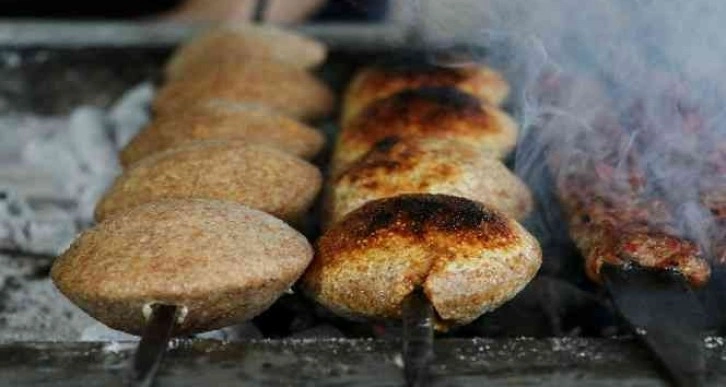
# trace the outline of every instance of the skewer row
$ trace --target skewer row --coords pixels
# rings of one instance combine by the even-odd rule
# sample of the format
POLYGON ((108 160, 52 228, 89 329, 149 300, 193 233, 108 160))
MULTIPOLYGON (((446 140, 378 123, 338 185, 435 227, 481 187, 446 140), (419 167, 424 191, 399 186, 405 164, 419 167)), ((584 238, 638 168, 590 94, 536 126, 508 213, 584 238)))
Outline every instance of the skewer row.
POLYGON ((514 218, 525 218, 532 206, 531 194, 523 182, 507 169, 501 161, 515 146, 518 129, 513 120, 497 106, 507 95, 509 86, 498 72, 483 66, 445 68, 418 64, 410 67, 384 65, 363 69, 353 79, 345 97, 340 133, 334 151, 329 182, 326 188, 326 230, 317 243, 316 257, 302 278, 302 287, 311 297, 340 315, 373 319, 403 319, 405 336, 403 348, 405 375, 409 386, 426 384, 433 353, 433 329, 445 330, 453 326, 468 323, 512 298, 534 277, 541 263, 541 252, 538 243, 514 218))
POLYGON ((263 312, 297 281, 313 257, 313 250, 305 237, 288 224, 299 224, 320 190, 322 179, 320 171, 303 158, 313 158, 323 147, 323 136, 305 122, 330 114, 334 99, 328 88, 308 71, 323 62, 327 53, 322 43, 270 27, 247 25, 219 25, 180 48, 166 66, 164 83, 153 100, 153 120, 120 152, 124 170, 96 207, 97 226, 83 233, 53 265, 51 276, 61 292, 85 311, 111 328, 142 336, 129 381, 139 385, 151 385, 171 336, 185 336, 241 323, 263 312))

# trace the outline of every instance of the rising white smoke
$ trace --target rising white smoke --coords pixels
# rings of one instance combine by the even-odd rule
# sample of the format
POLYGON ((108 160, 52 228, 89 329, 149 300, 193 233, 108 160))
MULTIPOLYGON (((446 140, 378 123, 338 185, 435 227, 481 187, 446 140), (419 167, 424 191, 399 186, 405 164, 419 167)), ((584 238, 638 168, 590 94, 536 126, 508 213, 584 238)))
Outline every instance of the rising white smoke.
POLYGON ((515 85, 511 103, 519 120, 524 123, 523 137, 515 158, 515 168, 528 182, 539 198, 542 206, 538 216, 529 223, 543 240, 562 237, 562 220, 551 187, 574 170, 588 168, 613 180, 612 190, 633 189, 632 165, 642 172, 642 196, 667 203, 671 215, 670 226, 678 234, 698 242, 709 256, 716 256, 717 245, 725 239, 723 217, 720 222, 704 197, 710 195, 723 202, 726 188, 726 123, 726 1, 716 0, 484 0, 480 1, 423 2, 421 7, 436 16, 427 21, 428 40, 436 46, 450 40, 472 42, 490 48, 478 59, 504 70, 515 85), (598 170, 582 161, 606 160, 609 169, 598 170))

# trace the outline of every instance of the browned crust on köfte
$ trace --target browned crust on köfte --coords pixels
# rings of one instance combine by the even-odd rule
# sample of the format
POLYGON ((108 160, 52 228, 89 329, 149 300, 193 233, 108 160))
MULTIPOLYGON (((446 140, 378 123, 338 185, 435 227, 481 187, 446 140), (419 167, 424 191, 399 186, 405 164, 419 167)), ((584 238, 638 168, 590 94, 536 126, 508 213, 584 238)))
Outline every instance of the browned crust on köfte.
POLYGON ((227 140, 231 139, 244 140, 250 144, 261 144, 273 147, 307 159, 314 157, 324 145, 324 136, 318 130, 261 105, 253 104, 230 104, 219 101, 209 101, 194 108, 171 115, 157 117, 131 140, 120 153, 121 164, 126 167, 143 158, 161 151, 189 144, 194 141, 205 140, 227 140))
POLYGON ((323 305, 344 316, 360 316, 382 318, 400 318, 402 301, 416 286, 421 286, 442 321, 448 324, 465 324, 513 297, 533 278, 541 263, 541 252, 535 239, 515 221, 474 201, 445 195, 400 195, 370 202, 349 214, 341 221, 333 226, 319 239, 315 258, 303 277, 302 283, 306 292, 323 305))
POLYGON ((421 193, 446 194, 478 201, 517 219, 523 219, 532 209, 532 196, 527 186, 500 161, 482 153, 479 149, 456 140, 428 139, 415 138, 404 140, 392 137, 375 144, 373 149, 334 180, 329 202, 330 210, 330 221, 335 222, 351 211, 372 200, 404 194, 421 193))
POLYGON ((482 102, 470 95, 450 87, 435 87, 431 88, 407 89, 373 103, 341 130, 331 164, 335 175, 339 173, 364 154, 377 142, 392 136, 403 138, 424 137, 428 138, 455 139, 468 143, 495 157, 504 157, 515 147, 517 139, 518 126, 507 114, 496 107, 482 102))
POLYGON ((190 71, 163 86, 156 95, 152 105, 155 115, 175 114, 199 103, 215 99, 235 103, 255 103, 262 104, 297 119, 314 119, 322 117, 330 113, 334 105, 334 97, 328 87, 306 70, 280 63, 249 60, 242 62, 229 62, 221 63, 214 68, 203 71, 190 71))
POLYGON ((245 61, 250 59, 280 62, 303 69, 318 66, 326 59, 327 50, 324 44, 311 38, 288 31, 274 26, 237 23, 228 23, 208 30, 179 47, 167 63, 165 70, 165 76, 169 79, 174 79, 188 72, 200 71, 200 69, 213 69, 221 63, 245 61))
POLYGON ((82 309, 111 328, 139 335, 145 323, 142 308, 149 303, 162 303, 184 306, 187 315, 174 331, 174 335, 185 335, 216 329, 246 321, 265 310, 296 281, 312 258, 312 249, 304 237, 283 222, 267 214, 231 202, 195 200, 177 200, 150 203, 108 220, 85 232, 55 261, 50 275, 61 292, 82 309))
POLYGON ((471 66, 452 68, 429 66, 423 66, 393 69, 380 66, 373 66, 361 70, 352 80, 344 96, 342 117, 341 121, 344 125, 356 116, 372 103, 405 89, 425 87, 453 87, 470 94, 485 102, 496 105, 501 104, 508 96, 510 88, 508 83, 500 73, 486 66, 471 66))
POLYGON ((263 211, 290 222, 297 222, 312 204, 322 184, 321 174, 313 165, 294 156, 272 148, 235 141, 220 142, 208 141, 159 153, 135 164, 119 177, 97 205, 95 215, 98 221, 142 204, 163 199, 214 199, 231 201, 263 211))

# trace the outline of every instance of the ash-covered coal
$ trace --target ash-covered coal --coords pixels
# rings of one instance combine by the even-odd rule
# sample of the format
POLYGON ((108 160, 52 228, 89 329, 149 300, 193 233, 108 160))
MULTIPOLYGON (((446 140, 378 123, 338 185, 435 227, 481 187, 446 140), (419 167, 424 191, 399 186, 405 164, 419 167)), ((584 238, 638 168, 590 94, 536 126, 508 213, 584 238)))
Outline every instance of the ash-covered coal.
POLYGON ((116 157, 117 152, 148 120, 147 106, 154 91, 150 84, 142 84, 130 90, 113 106, 107 111, 93 107, 80 106, 67 117, 9 116, 0 118, 0 162, 3 166, 0 176, 0 249, 52 255, 58 254, 66 248, 78 232, 93 222, 93 210, 98 199, 120 171, 119 163, 116 157))

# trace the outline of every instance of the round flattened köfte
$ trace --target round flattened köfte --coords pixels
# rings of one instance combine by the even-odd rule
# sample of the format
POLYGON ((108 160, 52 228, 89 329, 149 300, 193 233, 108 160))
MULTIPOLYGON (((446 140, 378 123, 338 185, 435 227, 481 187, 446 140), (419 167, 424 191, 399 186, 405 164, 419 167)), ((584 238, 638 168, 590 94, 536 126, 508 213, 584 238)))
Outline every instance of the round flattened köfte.
POLYGON ((518 133, 518 126, 510 116, 495 106, 482 102, 471 95, 450 87, 408 89, 372 103, 354 119, 344 126, 339 134, 331 163, 332 175, 336 176, 371 149, 374 144, 388 137, 396 137, 404 139, 424 137, 428 138, 455 139, 469 144, 495 157, 501 158, 507 155, 516 145, 518 133))
POLYGON ((334 96, 327 86, 306 70, 280 63, 248 60, 250 61, 220 63, 211 71, 201 71, 187 72, 183 76, 166 83, 158 92, 152 104, 154 115, 161 116, 168 114, 173 115, 210 100, 218 100, 234 103, 252 103, 261 104, 294 118, 306 120, 320 118, 330 113, 334 106, 334 96))
POLYGON ((341 121, 344 125, 354 118, 370 104, 378 100, 407 89, 426 87, 452 87, 472 95, 484 102, 496 105, 500 104, 509 96, 510 87, 508 83, 499 72, 488 67, 479 65, 459 67, 440 67, 432 66, 419 66, 390 68, 383 66, 374 66, 363 69, 354 77, 344 95, 341 121))
POLYGON ((98 204, 95 213, 96 219, 101 220, 142 204, 163 199, 215 199, 236 202, 271 214, 286 221, 295 223, 300 221, 313 202, 322 184, 322 177, 318 169, 302 159, 275 149, 258 145, 248 145, 243 142, 231 141, 224 142, 208 141, 163 152, 142 160, 128 169, 117 179, 98 204))
POLYGON ((150 203, 103 222, 81 234, 66 252, 54 262, 51 272, 52 281, 64 295, 86 312, 111 328, 139 335, 144 329, 143 307, 153 304, 169 304, 182 306, 181 323, 175 327, 174 335, 186 335, 220 328, 248 320, 265 310, 298 279, 312 258, 312 249, 305 237, 280 220, 262 212, 230 202, 198 200, 175 200, 150 203))
POLYGON ((528 187, 499 160, 492 158, 470 145, 454 140, 428 139, 416 139, 400 140, 396 138, 389 138, 376 144, 373 149, 343 172, 332 184, 329 200, 330 222, 337 222, 350 212, 373 200, 405 194, 421 193, 444 194, 475 200, 517 219, 523 219, 532 210, 533 200, 528 187))
POLYGON ((211 101, 188 110, 156 118, 132 139, 120 153, 121 164, 126 167, 139 160, 155 153, 177 147, 187 145, 194 141, 207 140, 227 140, 231 139, 242 140, 250 144, 261 144, 273 147, 307 159, 314 157, 322 148, 325 140, 323 134, 309 126, 259 104, 231 104, 218 101, 211 101))
POLYGON ((167 63, 165 70, 166 79, 174 79, 186 73, 208 69, 212 72, 220 63, 245 61, 251 59, 280 62, 288 65, 305 69, 317 66, 324 62, 327 55, 327 50, 324 44, 314 39, 273 26, 267 25, 240 23, 227 23, 204 32, 179 47, 167 63))
POLYGON ((535 275, 541 263, 541 251, 535 238, 514 220, 477 202, 447 195, 416 194, 400 196, 372 201, 352 212, 325 232, 317 243, 316 255, 301 281, 305 292, 326 307, 343 316, 361 316, 375 318, 400 318, 403 299, 420 286, 435 310, 442 325, 464 324, 493 309, 515 296, 535 275))

